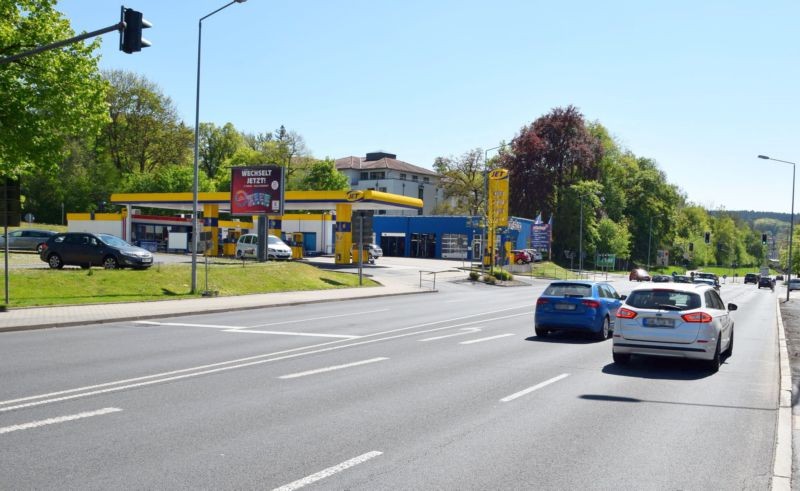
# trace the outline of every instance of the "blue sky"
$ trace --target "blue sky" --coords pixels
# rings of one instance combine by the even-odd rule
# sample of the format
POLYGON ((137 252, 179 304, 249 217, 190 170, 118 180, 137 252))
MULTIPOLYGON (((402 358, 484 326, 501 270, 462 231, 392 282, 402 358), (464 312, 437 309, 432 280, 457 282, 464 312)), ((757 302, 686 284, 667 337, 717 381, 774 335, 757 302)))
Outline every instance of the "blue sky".
MULTIPOLYGON (((275 1, 252 0, 231 6, 203 21, 200 121, 233 124, 241 131, 266 132, 284 125, 302 135, 315 158, 340 157, 380 150, 396 153, 401 160, 430 169, 436 156, 458 156, 474 148, 489 148, 512 139, 522 127, 557 106, 576 105, 588 120, 603 123, 621 144, 639 156, 652 158, 691 201, 712 208, 790 212, 793 166, 756 159, 758 153, 800 163, 800 47, 797 25, 800 2, 789 0, 763 1, 610 1, 336 0, 275 1)), ((135 71, 159 85, 173 100, 186 124, 194 124, 198 19, 228 2, 213 0, 132 0, 126 7, 137 9, 154 25, 144 33, 153 46, 131 56, 118 51, 118 34, 103 36, 101 68, 135 71)), ((120 4, 103 0, 60 0, 58 6, 78 32, 98 29, 118 22, 120 4)))

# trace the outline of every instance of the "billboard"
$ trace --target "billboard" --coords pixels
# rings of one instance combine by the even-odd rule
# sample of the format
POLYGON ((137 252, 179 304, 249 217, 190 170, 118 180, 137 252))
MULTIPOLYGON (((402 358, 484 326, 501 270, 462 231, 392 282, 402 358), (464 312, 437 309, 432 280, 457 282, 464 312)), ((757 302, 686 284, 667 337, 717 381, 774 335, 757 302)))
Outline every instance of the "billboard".
POLYGON ((282 215, 284 204, 284 183, 283 168, 279 166, 253 166, 249 167, 231 167, 231 215, 256 215, 261 214, 282 215))
POLYGON ((489 214, 490 224, 495 227, 506 227, 508 224, 508 206, 509 184, 509 172, 505 169, 495 169, 490 172, 489 177, 488 189, 489 193, 489 214))
POLYGON ((537 223, 532 225, 531 232, 531 247, 538 250, 549 250, 551 239, 551 225, 546 223, 537 223))

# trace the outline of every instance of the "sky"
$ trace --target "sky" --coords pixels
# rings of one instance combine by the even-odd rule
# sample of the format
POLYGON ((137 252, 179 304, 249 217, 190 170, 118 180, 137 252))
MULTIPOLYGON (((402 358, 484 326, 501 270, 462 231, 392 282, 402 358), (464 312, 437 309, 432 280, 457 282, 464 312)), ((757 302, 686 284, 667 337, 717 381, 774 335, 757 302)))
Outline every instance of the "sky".
MULTIPOLYGON (((436 157, 457 157, 475 148, 489 149, 515 138, 520 129, 556 107, 576 106, 587 120, 602 123, 624 149, 657 162, 669 182, 678 186, 690 202, 712 209, 790 212, 792 200, 792 165, 758 159, 759 154, 800 164, 800 29, 800 2, 793 0, 741 1, 737 0, 605 1, 482 0, 251 0, 231 5, 202 21, 200 122, 231 123, 239 130, 253 133, 273 131, 282 125, 302 136, 314 158, 364 156, 367 152, 386 151, 411 164, 431 169, 436 157)), ((156 83, 173 101, 185 123, 194 127, 199 19, 228 3, 223 0, 133 0, 126 7, 141 11, 154 26, 143 33, 153 45, 133 55, 119 52, 117 33, 103 35, 100 68, 133 71, 156 83)), ((119 22, 120 4, 103 0, 59 0, 57 7, 68 18, 76 32, 96 30, 119 22)))

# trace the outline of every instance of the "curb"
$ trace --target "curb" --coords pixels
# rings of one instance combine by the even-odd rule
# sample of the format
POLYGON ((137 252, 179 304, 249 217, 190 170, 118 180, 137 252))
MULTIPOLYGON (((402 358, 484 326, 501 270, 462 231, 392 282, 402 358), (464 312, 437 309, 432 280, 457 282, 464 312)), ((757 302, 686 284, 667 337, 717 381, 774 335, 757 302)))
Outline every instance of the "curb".
POLYGON ((793 462, 792 435, 793 428, 792 421, 792 386, 791 373, 785 331, 780 310, 780 299, 776 298, 776 303, 778 334, 779 339, 780 381, 778 415, 773 470, 770 489, 777 491, 791 491, 792 466, 793 462))

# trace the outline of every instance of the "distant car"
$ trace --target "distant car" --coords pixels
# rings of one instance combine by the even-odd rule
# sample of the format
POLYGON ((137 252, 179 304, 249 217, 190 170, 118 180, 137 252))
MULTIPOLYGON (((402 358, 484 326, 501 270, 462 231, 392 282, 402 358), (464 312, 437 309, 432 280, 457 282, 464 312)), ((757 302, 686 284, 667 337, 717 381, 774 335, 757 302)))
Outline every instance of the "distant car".
MULTIPOLYGON (((54 236, 57 232, 47 230, 27 229, 18 229, 8 233, 8 248, 16 250, 31 250, 40 253, 43 246, 50 237, 54 236)), ((0 234, 0 250, 5 248, 6 237, 0 234)))
POLYGON ((650 275, 644 269, 638 268, 632 270, 629 276, 629 281, 650 281, 651 279, 650 275))
POLYGON ((526 264, 532 262, 532 259, 528 252, 524 250, 515 250, 510 252, 513 254, 513 262, 516 264, 526 264))
MULTIPOLYGON (((238 259, 250 258, 256 258, 258 243, 258 236, 255 234, 242 234, 236 244, 235 255, 238 259)), ((267 259, 290 260, 292 255, 291 248, 279 238, 273 235, 268 235, 268 255, 267 259)))
POLYGON ((719 286, 719 278, 717 274, 706 272, 697 272, 693 275, 695 279, 699 278, 704 279, 708 279, 713 281, 714 286, 719 286))
POLYGON ((693 282, 691 277, 686 275, 674 275, 672 279, 673 279, 673 282, 678 283, 691 283, 693 282))
POLYGON ((715 289, 707 285, 693 285, 673 284, 668 286, 644 286, 634 289, 616 313, 618 324, 615 328, 612 349, 613 361, 618 364, 627 364, 633 354, 658 357, 700 359, 704 361, 712 372, 718 371, 723 357, 732 356, 734 333, 734 322, 729 313, 737 309, 737 305, 730 303, 726 306, 715 289))
POLYGON ((744 284, 751 283, 757 284, 758 282, 758 274, 754 273, 746 273, 744 277, 744 284))
POLYGON ((557 281, 550 284, 537 300, 535 311, 534 327, 537 336, 542 337, 554 331, 562 330, 587 332, 592 334, 595 339, 601 340, 608 339, 615 326, 615 314, 625 297, 619 295, 611 285, 603 282, 579 281, 557 281))
POLYGON ((540 251, 533 249, 524 249, 524 251, 528 253, 528 254, 531 258, 532 261, 537 262, 541 262, 543 259, 542 253, 540 251))
POLYGON ((101 266, 107 269, 113 269, 129 267, 136 269, 147 269, 153 264, 153 256, 150 251, 133 245, 114 235, 101 233, 66 232, 54 235, 45 243, 39 257, 53 269, 60 269, 67 265, 74 265, 86 269, 92 266, 101 266))
POLYGON ((673 281, 673 277, 669 275, 665 275, 659 274, 658 275, 654 275, 652 278, 652 282, 657 283, 664 283, 671 282, 673 281))
POLYGON ((692 281, 692 283, 697 284, 702 284, 710 286, 716 289, 718 291, 720 287, 719 284, 715 283, 713 279, 708 278, 704 278, 697 276, 695 276, 692 281))
POLYGON ((758 288, 765 287, 769 288, 774 289, 775 283, 773 279, 768 276, 764 276, 760 277, 757 284, 758 288))
POLYGON ((369 244, 368 247, 369 260, 374 261, 374 259, 379 258, 383 256, 383 252, 381 248, 376 244, 369 244))
POLYGON ((800 278, 792 278, 789 280, 788 287, 789 291, 796 290, 800 290, 800 278))

